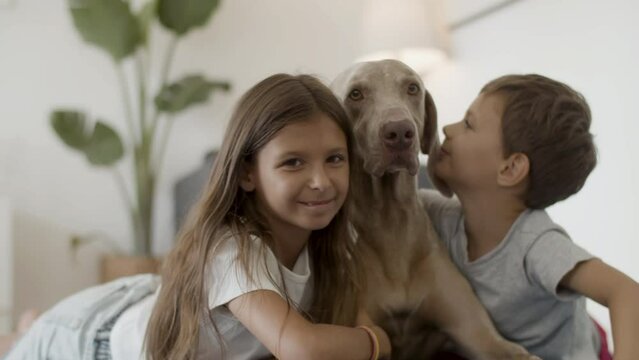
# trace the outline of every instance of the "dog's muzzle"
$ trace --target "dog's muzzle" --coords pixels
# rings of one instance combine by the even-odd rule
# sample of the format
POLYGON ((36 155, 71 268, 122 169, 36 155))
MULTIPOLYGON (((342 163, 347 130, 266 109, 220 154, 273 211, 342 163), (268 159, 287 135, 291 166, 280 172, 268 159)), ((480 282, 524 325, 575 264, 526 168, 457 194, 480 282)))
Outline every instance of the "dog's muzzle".
POLYGON ((410 120, 388 121, 381 128, 379 133, 380 139, 384 148, 385 172, 395 172, 405 168, 413 176, 417 174, 418 164, 418 160, 415 146, 416 130, 414 125, 410 120))

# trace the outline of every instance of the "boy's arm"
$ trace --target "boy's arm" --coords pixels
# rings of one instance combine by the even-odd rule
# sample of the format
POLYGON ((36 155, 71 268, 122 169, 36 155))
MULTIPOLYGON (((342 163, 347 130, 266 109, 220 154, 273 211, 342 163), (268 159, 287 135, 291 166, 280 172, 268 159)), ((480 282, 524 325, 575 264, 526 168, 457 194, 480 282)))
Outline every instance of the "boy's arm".
MULTIPOLYGON (((228 304, 229 309, 240 322, 278 359, 371 359, 371 340, 367 332, 363 329, 333 325, 312 323, 306 319, 287 303, 279 294, 269 290, 259 290, 244 294, 232 300, 228 304)), ((371 323, 371 328, 378 337, 380 348, 380 357, 390 356, 390 342, 384 331, 371 323)), ((360 315, 357 319, 366 322, 367 318, 360 315)))
POLYGON ((615 349, 614 360, 635 359, 639 351, 639 344, 636 340, 639 336, 639 284, 626 275, 598 259, 593 259, 580 263, 561 280, 560 286, 577 292, 609 308, 612 327, 612 332, 615 349))

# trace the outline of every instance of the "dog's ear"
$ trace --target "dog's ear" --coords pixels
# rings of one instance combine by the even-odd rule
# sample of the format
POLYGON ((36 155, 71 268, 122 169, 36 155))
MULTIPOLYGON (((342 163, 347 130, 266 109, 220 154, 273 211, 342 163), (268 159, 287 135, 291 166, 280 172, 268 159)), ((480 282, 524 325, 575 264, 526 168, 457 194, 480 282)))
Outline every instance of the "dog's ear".
POLYGON ((424 127, 421 142, 421 149, 424 154, 429 154, 427 168, 429 178, 434 186, 444 195, 450 197, 452 192, 446 183, 435 175, 434 170, 435 164, 439 155, 440 147, 440 143, 437 128, 437 114, 434 102, 429 92, 425 89, 425 102, 424 100, 425 112, 424 127))
POLYGON ((437 131, 437 111, 433 100, 429 92, 425 89, 425 95, 424 104, 425 108, 424 117, 424 126, 421 141, 421 151, 425 154, 430 154, 438 149, 439 145, 439 137, 437 131))

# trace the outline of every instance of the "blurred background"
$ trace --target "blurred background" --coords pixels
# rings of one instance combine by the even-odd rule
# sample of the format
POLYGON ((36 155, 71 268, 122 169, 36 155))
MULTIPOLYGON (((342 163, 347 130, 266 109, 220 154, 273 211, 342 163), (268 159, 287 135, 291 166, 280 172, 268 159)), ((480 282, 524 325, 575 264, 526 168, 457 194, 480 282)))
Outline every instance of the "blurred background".
MULTIPOLYGON (((579 244, 637 280, 639 276, 639 140, 638 110, 639 59, 639 3, 632 0, 447 0, 429 4, 425 14, 417 1, 407 0, 384 1, 380 0, 222 0, 207 24, 192 30, 177 43, 167 81, 177 81, 187 73, 199 73, 210 79, 222 79, 230 85, 229 91, 212 91, 207 100, 180 112, 173 120, 163 165, 157 180, 151 253, 160 256, 167 253, 175 242, 175 185, 201 167, 207 153, 220 145, 225 127, 237 98, 256 82, 275 72, 312 73, 329 83, 337 74, 368 53, 397 45, 435 48, 441 51, 430 66, 412 57, 439 109, 439 127, 459 120, 483 84, 505 73, 539 73, 567 83, 585 95, 593 112, 592 128, 599 151, 599 163, 580 193, 548 210, 579 244)), ((103 254, 132 251, 133 230, 112 169, 94 167, 79 153, 70 151, 51 129, 50 111, 63 107, 83 110, 92 119, 103 119, 123 134, 127 127, 121 87, 112 59, 101 49, 86 44, 77 32, 66 0, 0 0, 0 333, 10 329, 17 314, 30 307, 45 309, 68 294, 100 282, 100 264, 103 254), (97 239, 73 251, 69 243, 72 237, 97 239)), ((149 73, 160 73, 165 48, 171 48, 173 35, 155 21, 147 39, 153 49, 146 56, 149 73)), ((133 191, 131 154, 115 165, 125 187, 133 191)), ((135 65, 133 59, 122 60, 124 81, 135 95, 135 65)), ((609 327, 607 311, 594 304, 588 304, 594 317, 609 327)), ((160 84, 155 75, 148 78, 154 94, 160 84)), ((144 2, 131 0, 131 7, 141 9, 144 2)))

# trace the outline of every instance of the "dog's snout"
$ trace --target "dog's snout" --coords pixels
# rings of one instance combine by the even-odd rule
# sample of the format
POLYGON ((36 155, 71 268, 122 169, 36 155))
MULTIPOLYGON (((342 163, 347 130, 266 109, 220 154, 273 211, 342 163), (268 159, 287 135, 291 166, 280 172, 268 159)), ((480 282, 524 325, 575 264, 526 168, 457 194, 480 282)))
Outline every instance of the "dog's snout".
POLYGON ((413 143, 415 135, 415 129, 412 123, 407 120, 402 120, 396 121, 389 122, 383 125, 380 134, 383 142, 386 147, 391 150, 395 150, 399 151, 408 149, 413 143))

